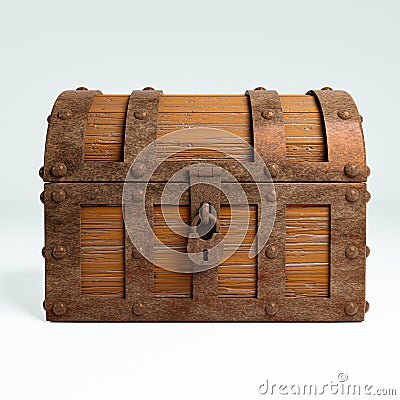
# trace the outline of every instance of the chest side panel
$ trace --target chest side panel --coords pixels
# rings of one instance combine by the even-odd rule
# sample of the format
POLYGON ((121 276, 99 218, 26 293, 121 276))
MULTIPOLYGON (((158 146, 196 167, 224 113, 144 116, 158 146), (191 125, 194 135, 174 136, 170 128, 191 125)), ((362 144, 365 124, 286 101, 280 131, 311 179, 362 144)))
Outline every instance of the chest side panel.
POLYGON ((98 296, 124 297, 125 279, 125 248, 124 227, 121 206, 81 206, 80 210, 81 224, 81 294, 85 296, 100 297, 98 296))

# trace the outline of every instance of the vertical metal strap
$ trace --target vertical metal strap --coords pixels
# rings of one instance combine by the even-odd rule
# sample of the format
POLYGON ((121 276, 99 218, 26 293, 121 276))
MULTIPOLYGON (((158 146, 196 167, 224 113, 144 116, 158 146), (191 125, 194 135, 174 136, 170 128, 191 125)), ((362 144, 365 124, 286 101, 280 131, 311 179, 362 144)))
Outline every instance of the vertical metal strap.
MULTIPOLYGON (((43 179, 46 181, 65 181, 82 180, 81 169, 83 165, 85 136, 88 114, 94 97, 103 94, 99 90, 69 90, 61 93, 55 102, 50 116, 48 120, 49 124, 48 127, 45 154, 44 174, 43 179)), ((100 176, 97 177, 99 181, 103 178, 100 176)))
POLYGON ((270 90, 248 90, 245 94, 249 97, 250 103, 251 113, 253 128, 254 149, 261 157, 270 169, 271 177, 280 179, 278 174, 283 174, 284 170, 284 164, 286 161, 286 154, 285 135, 282 108, 278 92, 270 90))
POLYGON ((133 90, 128 103, 126 121, 124 151, 124 161, 130 165, 140 152, 148 145, 156 140, 157 134, 158 107, 160 97, 163 93, 161 90, 133 90))
POLYGON ((366 181, 368 174, 368 169, 366 165, 365 149, 361 121, 361 117, 355 104, 352 98, 347 92, 339 90, 310 90, 307 94, 315 97, 321 110, 325 128, 326 139, 328 151, 328 161, 330 166, 330 170, 340 172, 350 180, 356 182, 361 182, 366 181))
MULTIPOLYGON (((221 174, 219 168, 209 166, 199 167, 190 168, 190 192, 191 214, 192 219, 198 214, 200 206, 204 202, 208 202, 216 209, 218 219, 220 215, 220 200, 221 174)), ((218 268, 216 267, 205 271, 193 274, 193 297, 196 299, 214 299, 218 297, 218 268)))

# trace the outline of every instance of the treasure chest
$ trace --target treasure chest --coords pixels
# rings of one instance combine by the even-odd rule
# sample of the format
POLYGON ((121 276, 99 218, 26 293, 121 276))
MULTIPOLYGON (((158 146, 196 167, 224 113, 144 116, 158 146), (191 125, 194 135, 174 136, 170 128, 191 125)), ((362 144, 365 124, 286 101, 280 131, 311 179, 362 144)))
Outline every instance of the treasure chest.
POLYGON ((238 95, 170 95, 148 87, 125 95, 106 95, 99 91, 82 88, 60 93, 49 116, 44 164, 39 173, 45 182, 42 198, 45 217, 45 319, 54 321, 362 321, 368 308, 365 296, 366 244, 366 204, 370 196, 365 186, 369 171, 366 162, 361 117, 351 96, 344 91, 327 88, 312 90, 303 95, 283 95, 260 87, 238 95))

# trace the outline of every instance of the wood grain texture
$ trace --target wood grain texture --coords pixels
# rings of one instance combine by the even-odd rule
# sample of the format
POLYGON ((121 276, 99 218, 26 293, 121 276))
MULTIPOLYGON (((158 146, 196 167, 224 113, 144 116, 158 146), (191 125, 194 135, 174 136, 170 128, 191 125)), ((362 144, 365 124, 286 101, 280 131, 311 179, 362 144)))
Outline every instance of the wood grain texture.
POLYGON ((330 273, 330 207, 321 205, 316 206, 300 205, 286 205, 286 247, 285 251, 286 287, 286 296, 291 297, 329 297, 330 273))
MULTIPOLYGON (((249 206, 249 213, 246 212, 243 206, 234 206, 221 205, 220 216, 221 233, 226 239, 226 250, 236 245, 239 237, 244 236, 243 242, 235 252, 218 267, 218 297, 255 297, 257 282, 257 258, 249 258, 248 254, 257 230, 257 206, 249 206), (231 212, 237 213, 237 222, 231 224, 231 212), (249 226, 245 223, 249 218, 249 226), (227 238, 228 229, 231 229, 227 238)), ((172 268, 189 262, 187 258, 183 256, 186 251, 187 237, 183 236, 187 233, 188 227, 181 232, 182 236, 174 232, 179 230, 174 224, 167 225, 160 206, 156 205, 154 209, 154 232, 161 242, 177 252, 173 255, 165 253, 160 246, 155 247, 154 256, 155 260, 154 273, 154 297, 193 297, 193 278, 192 274, 174 272, 155 265, 161 265, 172 268)), ((190 206, 163 206, 164 214, 172 218, 179 212, 182 219, 186 224, 190 225, 190 206)))
MULTIPOLYGON (((157 139, 173 131, 190 128, 217 128, 230 132, 244 140, 243 144, 239 146, 237 142, 219 138, 215 133, 189 131, 185 143, 165 142, 157 149, 158 157, 162 158, 173 151, 178 153, 168 158, 168 161, 197 160, 213 159, 218 160, 229 160, 228 153, 243 161, 252 161, 252 153, 247 144, 253 145, 250 110, 248 97, 244 95, 163 95, 160 99, 157 132, 157 139), (210 141, 218 145, 216 150, 187 150, 179 151, 189 144, 193 147, 209 145, 210 141)), ((295 162, 307 161, 312 162, 327 161, 326 140, 319 110, 314 98, 309 95, 280 95, 285 127, 287 160, 295 162)), ((123 161, 125 122, 129 95, 99 95, 94 98, 88 117, 84 148, 84 161, 123 161)))
POLYGON ((81 294, 85 296, 97 296, 124 297, 125 275, 124 260, 124 227, 121 206, 81 206, 81 294))

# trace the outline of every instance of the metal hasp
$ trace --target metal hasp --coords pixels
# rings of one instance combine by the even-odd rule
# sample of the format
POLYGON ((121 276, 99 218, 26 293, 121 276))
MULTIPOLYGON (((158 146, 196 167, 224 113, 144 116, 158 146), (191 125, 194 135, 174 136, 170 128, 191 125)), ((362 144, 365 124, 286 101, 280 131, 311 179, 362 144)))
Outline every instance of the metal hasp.
POLYGON ((219 220, 220 204, 221 172, 219 168, 215 166, 196 166, 189 169, 190 185, 190 192, 191 214, 192 221, 187 246, 187 253, 194 266, 194 270, 211 268, 216 266, 220 263, 223 256, 223 246, 219 220))

